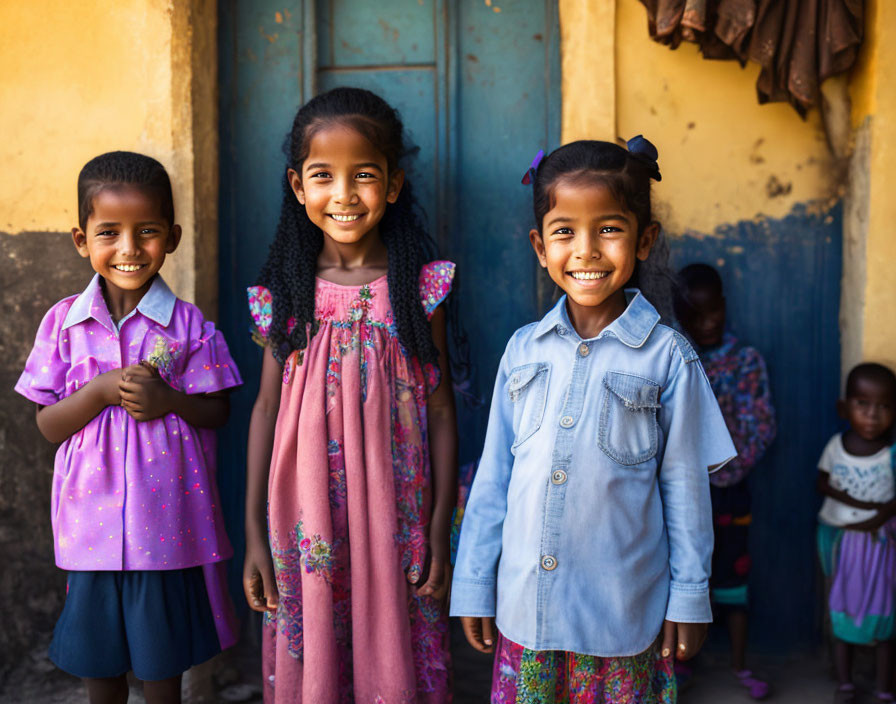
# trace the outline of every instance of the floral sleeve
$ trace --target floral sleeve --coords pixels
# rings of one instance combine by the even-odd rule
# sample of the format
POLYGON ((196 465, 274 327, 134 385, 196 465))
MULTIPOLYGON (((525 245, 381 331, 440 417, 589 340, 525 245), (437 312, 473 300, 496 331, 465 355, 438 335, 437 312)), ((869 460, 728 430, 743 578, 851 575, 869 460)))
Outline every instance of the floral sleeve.
MULTIPOLYGON (((447 297, 451 291, 456 265, 449 261, 439 260, 428 263, 422 268, 419 279, 419 286, 421 301, 428 319, 431 319, 436 309, 447 297)), ((439 386, 441 374, 437 364, 426 364, 422 369, 426 384, 426 395, 430 394, 439 386)))
POLYGON ((439 304, 445 300, 451 290, 455 273, 456 265, 449 261, 435 261, 427 264, 422 268, 420 276, 420 293, 422 302, 428 318, 431 318, 439 304))
POLYGON ((254 324, 251 330, 252 339, 262 347, 266 347, 272 321, 272 294, 265 286, 252 286, 247 289, 249 311, 254 324))

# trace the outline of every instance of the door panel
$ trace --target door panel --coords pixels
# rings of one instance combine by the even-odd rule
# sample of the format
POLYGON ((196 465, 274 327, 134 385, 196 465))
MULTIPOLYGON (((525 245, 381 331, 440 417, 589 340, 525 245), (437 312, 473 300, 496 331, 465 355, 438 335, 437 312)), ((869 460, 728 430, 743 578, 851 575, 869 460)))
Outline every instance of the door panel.
POLYGON ((353 0, 316 0, 319 67, 338 66, 365 66, 369 67, 399 65, 427 64, 433 66, 436 60, 436 11, 441 4, 431 0, 378 0, 374 3, 353 0))
POLYGON ((232 395, 233 414, 227 431, 221 433, 219 474, 225 512, 238 555, 231 568, 236 591, 241 568, 246 429, 258 382, 261 352, 250 340, 245 288, 255 281, 275 231, 282 197, 283 144, 297 108, 314 93, 340 85, 355 85, 376 91, 399 110, 411 139, 419 150, 405 167, 443 256, 458 262, 460 316, 469 338, 474 371, 468 391, 484 403, 477 409, 460 403, 461 460, 470 460, 480 452, 495 370, 507 339, 514 329, 541 314, 549 297, 526 240, 532 216, 529 191, 519 181, 536 150, 559 144, 560 89, 558 16, 554 0, 377 0, 304 0, 276 3, 269 0, 222 0, 219 5, 220 114, 221 118, 220 297, 221 325, 246 384, 232 395))

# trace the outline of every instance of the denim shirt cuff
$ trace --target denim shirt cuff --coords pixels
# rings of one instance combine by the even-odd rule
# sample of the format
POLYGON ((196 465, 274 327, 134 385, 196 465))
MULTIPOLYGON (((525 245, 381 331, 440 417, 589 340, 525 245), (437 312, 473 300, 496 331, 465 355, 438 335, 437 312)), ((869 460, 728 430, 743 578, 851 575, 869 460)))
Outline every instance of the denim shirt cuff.
POLYGON ((450 616, 491 617, 496 616, 496 585, 494 580, 488 580, 456 578, 452 581, 450 610, 450 616))
POLYGON ((665 618, 670 621, 681 623, 711 623, 712 619, 708 582, 687 583, 671 581, 669 599, 665 618))

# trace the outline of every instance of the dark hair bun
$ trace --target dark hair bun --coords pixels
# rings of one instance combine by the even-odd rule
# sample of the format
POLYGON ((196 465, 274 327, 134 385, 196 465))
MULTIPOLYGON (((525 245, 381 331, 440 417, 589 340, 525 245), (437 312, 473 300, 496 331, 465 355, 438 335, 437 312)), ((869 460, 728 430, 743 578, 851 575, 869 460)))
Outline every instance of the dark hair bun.
POLYGON ((633 158, 645 165, 648 169, 649 175, 658 182, 662 180, 657 161, 658 159, 658 151, 654 145, 642 135, 638 135, 627 141, 627 147, 630 154, 633 158))

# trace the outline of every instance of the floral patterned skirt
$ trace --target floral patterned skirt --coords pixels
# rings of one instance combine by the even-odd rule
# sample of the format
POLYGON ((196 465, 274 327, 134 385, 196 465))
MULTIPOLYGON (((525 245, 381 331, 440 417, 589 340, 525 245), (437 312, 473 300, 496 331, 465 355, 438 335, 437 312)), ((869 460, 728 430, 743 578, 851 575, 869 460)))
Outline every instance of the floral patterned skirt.
POLYGON ((672 658, 660 658, 657 644, 637 655, 625 657, 601 657, 562 651, 532 651, 499 635, 494 666, 491 699, 491 704, 672 704, 678 700, 672 658))

